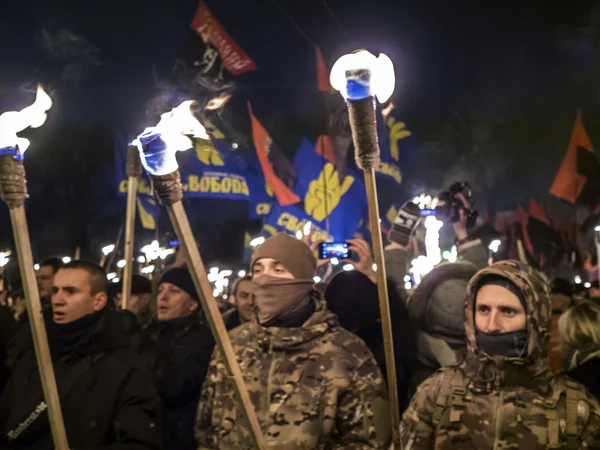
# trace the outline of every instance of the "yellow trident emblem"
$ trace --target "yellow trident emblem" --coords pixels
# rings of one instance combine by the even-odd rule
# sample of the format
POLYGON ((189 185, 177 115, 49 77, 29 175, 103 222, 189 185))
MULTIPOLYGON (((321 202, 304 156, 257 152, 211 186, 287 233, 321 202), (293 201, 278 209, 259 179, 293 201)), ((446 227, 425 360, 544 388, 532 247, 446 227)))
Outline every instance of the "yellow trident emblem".
POLYGON ((330 163, 326 163, 323 168, 317 180, 311 181, 304 201, 306 213, 310 214, 315 220, 320 221, 324 220, 339 204, 343 195, 350 189, 355 179, 351 176, 346 176, 341 185, 339 175, 334 166, 330 163))
POLYGON ((395 161, 399 161, 399 152, 398 141, 407 137, 411 136, 412 134, 406 127, 405 122, 396 122, 395 118, 390 117, 387 121, 389 132, 390 146, 390 150, 391 156, 395 161))
POLYGON ((197 140, 196 142, 195 149, 197 157, 202 163, 206 165, 219 166, 223 166, 224 162, 216 149, 211 145, 210 141, 204 140, 197 140))

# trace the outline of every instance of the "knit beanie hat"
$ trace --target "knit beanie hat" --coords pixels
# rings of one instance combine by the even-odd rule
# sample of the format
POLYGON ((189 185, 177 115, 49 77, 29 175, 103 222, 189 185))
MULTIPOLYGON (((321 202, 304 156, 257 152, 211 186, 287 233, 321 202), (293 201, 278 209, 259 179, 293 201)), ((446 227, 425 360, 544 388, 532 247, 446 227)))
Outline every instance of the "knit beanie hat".
POLYGON ((268 239, 261 245, 256 250, 253 255, 250 268, 252 269, 255 263, 262 258, 272 258, 280 262, 297 279, 312 279, 316 268, 316 260, 310 248, 304 243, 297 239, 282 233, 279 233, 268 239))
MULTIPOLYGON (((141 275, 133 274, 131 281, 131 295, 152 294, 152 285, 151 281, 147 278, 141 275)), ((123 281, 119 281, 118 283, 111 283, 114 287, 115 291, 113 292, 116 294, 122 292, 123 281)))
POLYGON ((192 297, 195 301, 199 302, 199 297, 197 293, 193 282, 190 274, 188 270, 180 267, 176 267, 171 269, 164 273, 160 280, 159 285, 163 283, 170 283, 178 287, 184 291, 192 297))

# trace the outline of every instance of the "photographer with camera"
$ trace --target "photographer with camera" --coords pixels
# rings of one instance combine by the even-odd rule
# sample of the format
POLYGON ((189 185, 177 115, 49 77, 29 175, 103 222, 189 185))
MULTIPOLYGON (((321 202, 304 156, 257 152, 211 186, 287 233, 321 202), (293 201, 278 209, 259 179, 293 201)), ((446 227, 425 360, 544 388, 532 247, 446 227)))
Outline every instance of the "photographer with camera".
POLYGON ((437 219, 452 224, 456 237, 459 260, 455 263, 442 263, 426 276, 408 299, 408 309, 417 326, 418 361, 413 372, 411 385, 413 392, 419 384, 441 367, 457 362, 457 353, 461 353, 466 347, 464 324, 464 302, 468 283, 474 274, 488 264, 488 253, 481 240, 469 238, 469 231, 475 224, 478 213, 474 210, 470 186, 465 182, 459 182, 452 185, 448 191, 442 192, 439 196, 440 202, 434 210, 419 210, 418 206, 412 202, 407 202, 401 209, 389 235, 390 244, 386 248, 386 268, 389 277, 393 279, 397 286, 404 291, 404 278, 408 272, 410 242, 412 234, 418 225, 421 216, 435 214, 437 219))

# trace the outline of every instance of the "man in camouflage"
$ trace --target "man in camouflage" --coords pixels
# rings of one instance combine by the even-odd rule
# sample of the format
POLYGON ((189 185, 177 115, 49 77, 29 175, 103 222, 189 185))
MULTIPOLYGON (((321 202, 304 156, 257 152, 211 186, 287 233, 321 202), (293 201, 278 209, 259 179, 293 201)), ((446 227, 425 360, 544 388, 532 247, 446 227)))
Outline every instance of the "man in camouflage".
POLYGON ((497 449, 600 448, 600 406, 584 387, 563 375, 553 375, 548 365, 548 346, 551 321, 551 306, 548 286, 539 274, 527 265, 514 261, 502 261, 477 273, 469 284, 465 308, 465 326, 467 337, 467 357, 459 364, 442 368, 420 386, 403 418, 401 429, 403 450, 418 449, 497 449), (522 314, 522 325, 513 326, 522 314), (501 326, 488 325, 499 321, 501 326), (513 322, 512 329, 505 324, 513 322))
MULTIPOLYGON (((254 407, 269 447, 280 449, 385 449, 390 439, 389 406, 385 384, 374 358, 364 343, 357 337, 339 326, 336 316, 327 311, 324 300, 314 290, 312 277, 317 264, 310 250, 298 240, 282 234, 268 240, 254 253, 252 265, 254 291, 257 308, 255 319, 231 331, 230 337, 254 407)), ((247 423, 240 415, 231 380, 228 376, 220 354, 215 351, 204 386, 198 409, 196 436, 201 448, 220 449, 252 449, 247 423)))

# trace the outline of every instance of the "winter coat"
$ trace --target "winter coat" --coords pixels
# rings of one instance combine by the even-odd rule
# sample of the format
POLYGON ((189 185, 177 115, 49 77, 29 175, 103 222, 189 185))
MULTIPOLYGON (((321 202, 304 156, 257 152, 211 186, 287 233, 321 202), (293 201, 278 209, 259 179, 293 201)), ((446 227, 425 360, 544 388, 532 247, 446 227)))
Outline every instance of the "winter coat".
POLYGON ((575 367, 570 369, 567 373, 568 376, 586 386, 586 387, 596 398, 600 400, 600 350, 597 351, 592 353, 585 358, 575 367))
MULTIPOLYGON (((384 380, 371 353, 359 338, 340 327, 336 317, 325 308, 325 301, 315 295, 316 311, 301 328, 265 328, 254 322, 245 324, 230 332, 231 341, 263 433, 269 447, 285 450, 292 449, 351 449, 386 448, 391 432, 389 422, 389 403, 384 380)), ((196 435, 201 448, 220 449, 253 449, 249 430, 243 420, 238 421, 239 411, 232 382, 226 371, 221 355, 216 352, 211 363, 198 408, 196 435)))
POLYGON ((470 283, 465 308, 465 328, 467 336, 467 354, 463 363, 441 369, 421 385, 404 415, 401 426, 402 450, 419 449, 435 450, 448 449, 503 449, 510 448, 530 450, 552 448, 600 448, 598 433, 600 429, 600 405, 583 386, 563 376, 553 374, 548 365, 548 347, 551 312, 548 288, 539 274, 529 267, 516 261, 503 261, 479 272, 470 283), (474 321, 474 308, 477 288, 483 277, 493 274, 503 276, 519 287, 527 302, 527 322, 528 336, 527 357, 517 358, 487 355, 477 344, 474 321))
POLYGON ((457 352, 465 348, 466 342, 464 326, 464 301, 469 280, 477 273, 477 267, 469 262, 443 264, 437 267, 425 277, 412 294, 408 303, 408 309, 417 326, 417 343, 418 349, 416 366, 411 381, 411 392, 415 392, 418 385, 434 373, 438 369, 446 365, 457 361, 457 352))
MULTIPOLYGON (((55 353, 51 340, 53 363, 67 436, 70 448, 80 450, 158 450, 162 448, 160 433, 160 401, 150 375, 137 355, 129 348, 126 334, 119 319, 113 311, 105 308, 99 320, 91 327, 92 331, 83 338, 67 353, 55 353)), ((23 342, 18 342, 13 371, 0 401, 0 423, 3 440, 7 435, 14 439, 10 446, 4 441, 5 448, 24 450, 54 450, 47 414, 44 409, 42 389, 32 342, 28 333, 19 335, 23 342), (36 416, 36 410, 43 410, 36 420, 20 433, 20 425, 28 419, 36 416)), ((46 329, 52 329, 49 322, 46 329)))
POLYGON ((9 376, 9 370, 6 364, 7 355, 10 342, 18 329, 18 323, 16 323, 11 310, 8 306, 0 305, 0 392, 2 392, 9 376))
MULTIPOLYGON (((327 307, 331 312, 337 315, 340 326, 354 333, 363 340, 376 359, 382 374, 386 375, 386 361, 379 307, 377 286, 366 275, 356 271, 344 271, 337 274, 330 282, 325 292, 327 307)), ((392 282, 388 279, 388 286, 392 334, 395 358, 396 378, 399 406, 401 414, 407 407, 410 400, 409 393, 409 384, 416 360, 416 354, 417 350, 414 330, 405 304, 393 289, 392 282)))
POLYGON ((201 313, 194 313, 186 317, 166 322, 155 322, 145 330, 146 338, 140 353, 152 370, 156 381, 162 404, 163 426, 162 432, 165 450, 195 450, 197 446, 194 436, 194 428, 196 409, 215 343, 209 327, 201 313))

